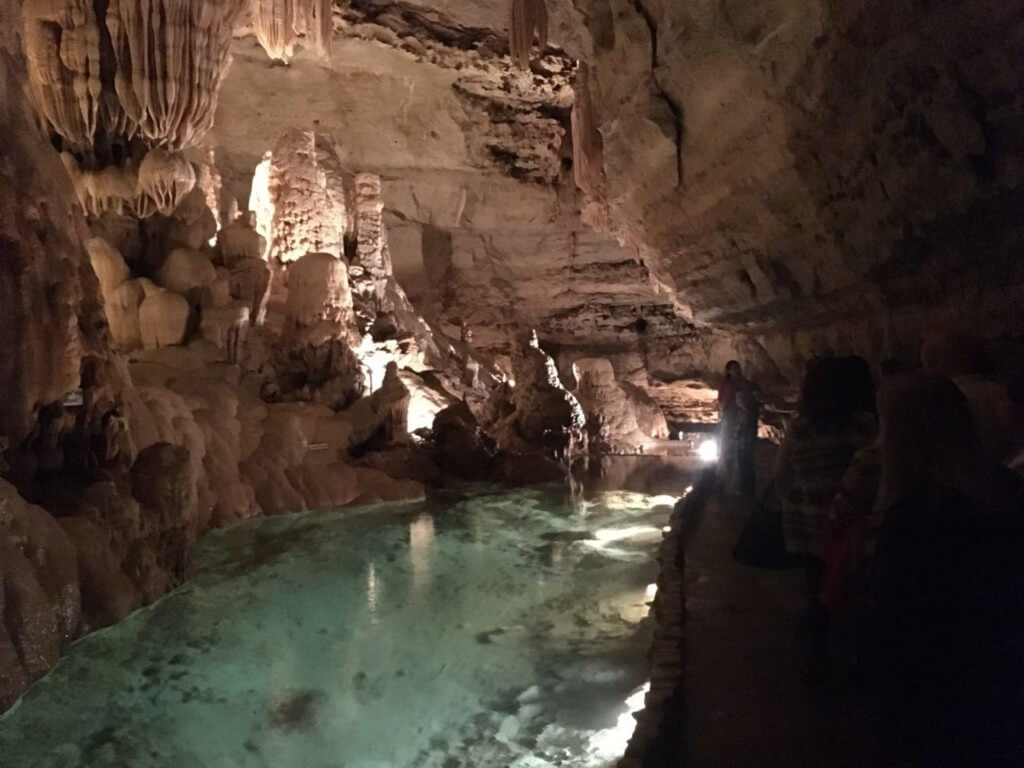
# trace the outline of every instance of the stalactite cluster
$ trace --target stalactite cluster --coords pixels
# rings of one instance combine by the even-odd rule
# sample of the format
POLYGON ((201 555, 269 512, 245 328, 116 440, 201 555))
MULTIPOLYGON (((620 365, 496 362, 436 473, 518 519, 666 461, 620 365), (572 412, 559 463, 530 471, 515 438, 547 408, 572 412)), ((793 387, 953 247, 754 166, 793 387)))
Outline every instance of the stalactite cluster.
POLYGON ((115 88, 129 125, 148 141, 171 150, 178 150, 195 144, 213 125, 218 87, 228 64, 232 32, 246 0, 224 0, 215 3, 202 0, 112 0, 107 11, 106 24, 116 61, 115 88))
POLYGON ((512 0, 511 9, 511 19, 509 31, 509 45, 511 56, 524 69, 528 64, 532 48, 535 41, 542 52, 547 45, 548 39, 548 15, 545 0, 512 0))
POLYGON ((302 37, 321 54, 326 53, 329 48, 333 29, 332 0, 251 0, 251 20, 258 40, 271 58, 287 63, 294 56, 295 46, 302 37))
POLYGON ((22 37, 27 66, 29 95, 44 126, 59 139, 84 207, 91 213, 127 206, 141 216, 176 205, 194 182, 194 173, 184 160, 170 155, 195 144, 213 125, 219 86, 228 65, 232 32, 248 0, 111 0, 107 5, 85 0, 27 0, 22 11, 22 37))

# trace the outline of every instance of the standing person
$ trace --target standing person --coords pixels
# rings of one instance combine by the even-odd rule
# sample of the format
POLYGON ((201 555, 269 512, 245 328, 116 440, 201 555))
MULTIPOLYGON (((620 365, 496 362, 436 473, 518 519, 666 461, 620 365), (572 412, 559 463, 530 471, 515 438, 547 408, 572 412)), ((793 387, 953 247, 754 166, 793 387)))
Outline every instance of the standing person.
POLYGON ((889 753, 886 764, 914 766, 1019 766, 1024 744, 1024 606, 1024 487, 1009 471, 992 460, 974 424, 970 401, 949 379, 925 375, 882 403, 882 477, 879 504, 884 516, 875 557, 876 595, 871 615, 879 686, 879 724, 889 753))
POLYGON ((725 379, 718 393, 719 423, 719 482, 729 493, 736 490, 753 496, 754 474, 754 452, 762 396, 756 384, 746 378, 738 361, 730 360, 725 367, 725 379))
POLYGON ((778 455, 774 475, 774 487, 782 506, 783 530, 787 552, 805 559, 807 583, 808 625, 807 672, 809 681, 819 682, 826 673, 828 649, 828 609, 819 599, 826 571, 824 557, 830 529, 828 510, 854 454, 873 440, 876 430, 874 414, 864 409, 874 400, 870 376, 850 375, 868 366, 861 358, 816 359, 809 365, 802 384, 798 412, 788 427, 778 455))

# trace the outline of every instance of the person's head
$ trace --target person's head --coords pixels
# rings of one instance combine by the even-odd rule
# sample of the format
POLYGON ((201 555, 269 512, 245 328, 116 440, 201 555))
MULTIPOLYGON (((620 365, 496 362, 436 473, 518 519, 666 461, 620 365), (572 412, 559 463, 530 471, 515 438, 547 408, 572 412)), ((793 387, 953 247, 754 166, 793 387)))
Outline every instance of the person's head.
POLYGON ((874 386, 869 367, 863 359, 853 356, 838 358, 817 358, 808 363, 801 387, 799 411, 801 415, 820 429, 827 430, 845 429, 857 413, 874 410, 874 386))
POLYGON ((921 363, 927 374, 954 377, 979 373, 983 367, 984 357, 978 340, 966 334, 960 333, 934 333, 925 338, 921 351, 921 363))
POLYGON ((932 375, 919 375, 898 378, 883 388, 880 395, 882 466, 882 486, 878 502, 884 507, 900 499, 940 487, 965 488, 967 479, 977 466, 980 458, 979 442, 969 403, 961 391, 948 378, 932 375))
POLYGON ((742 369, 740 363, 734 359, 727 362, 725 369, 725 376, 727 380, 736 380, 742 378, 742 369))

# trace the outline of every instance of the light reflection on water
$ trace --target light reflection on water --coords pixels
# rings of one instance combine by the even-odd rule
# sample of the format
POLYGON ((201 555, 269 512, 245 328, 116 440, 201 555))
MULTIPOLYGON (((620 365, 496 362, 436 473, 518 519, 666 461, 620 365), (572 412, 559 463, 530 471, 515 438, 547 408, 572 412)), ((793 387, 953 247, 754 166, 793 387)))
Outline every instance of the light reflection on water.
POLYGON ((409 551, 412 570, 414 590, 419 590, 429 582, 431 549, 434 542, 435 533, 434 518, 428 513, 424 513, 409 523, 409 534, 410 538, 409 551))
POLYGON ((148 766, 355 768, 520 768, 612 766, 621 754, 632 721, 624 702, 646 680, 648 586, 657 574, 653 555, 669 510, 638 494, 595 493, 581 515, 560 489, 505 491, 481 488, 472 496, 419 504, 381 505, 359 515, 347 510, 254 521, 203 539, 196 578, 161 602, 82 642, 0 722, 0 754, 4 768, 148 766))
POLYGON ((366 587, 367 601, 367 609, 369 613, 371 622, 377 624, 377 612, 379 597, 379 583, 377 575, 375 563, 370 561, 367 571, 366 587))

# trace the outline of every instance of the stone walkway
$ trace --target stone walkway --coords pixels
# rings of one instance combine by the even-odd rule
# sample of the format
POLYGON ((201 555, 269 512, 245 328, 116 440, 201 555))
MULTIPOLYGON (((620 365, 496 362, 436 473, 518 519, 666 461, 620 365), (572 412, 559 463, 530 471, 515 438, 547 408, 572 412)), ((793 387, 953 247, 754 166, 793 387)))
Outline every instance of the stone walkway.
POLYGON ((802 570, 768 571, 739 566, 730 555, 741 527, 744 512, 738 504, 713 499, 705 510, 699 527, 686 546, 686 600, 685 721, 682 746, 675 765, 697 768, 868 766, 871 743, 865 696, 850 683, 833 682, 814 690, 805 684, 802 673, 801 624, 805 602, 802 570))

